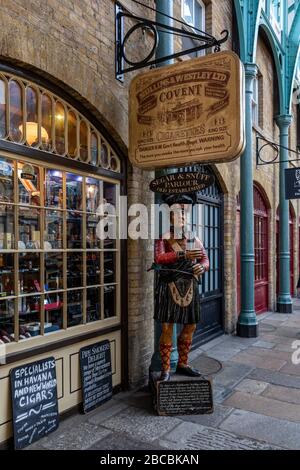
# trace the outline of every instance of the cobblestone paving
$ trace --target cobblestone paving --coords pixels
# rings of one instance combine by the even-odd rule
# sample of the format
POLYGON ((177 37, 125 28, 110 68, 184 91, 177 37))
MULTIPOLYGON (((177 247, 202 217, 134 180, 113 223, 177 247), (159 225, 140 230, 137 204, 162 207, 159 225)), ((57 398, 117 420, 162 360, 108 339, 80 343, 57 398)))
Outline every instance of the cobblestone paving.
POLYGON ((300 300, 295 300, 294 314, 290 315, 268 313, 259 317, 259 338, 245 339, 225 335, 210 342, 191 354, 192 365, 201 368, 201 364, 208 369, 214 365, 213 359, 222 361, 223 367, 221 371, 211 369, 213 382, 215 411, 212 415, 196 416, 158 417, 152 407, 152 399, 147 387, 142 390, 117 394, 112 400, 90 414, 73 416, 62 421, 58 430, 50 436, 32 445, 29 449, 90 449, 102 451, 135 449, 146 450, 174 449, 183 450, 243 450, 300 449, 300 365, 292 364, 293 342, 300 339, 300 300))

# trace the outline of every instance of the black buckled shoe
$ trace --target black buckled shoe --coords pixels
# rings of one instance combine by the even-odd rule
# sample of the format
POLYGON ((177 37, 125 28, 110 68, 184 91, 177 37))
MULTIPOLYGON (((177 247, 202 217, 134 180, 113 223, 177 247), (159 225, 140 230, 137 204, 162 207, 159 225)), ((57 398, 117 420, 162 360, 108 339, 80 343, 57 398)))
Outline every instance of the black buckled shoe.
POLYGON ((159 382, 166 382, 170 380, 170 372, 166 371, 162 371, 160 377, 158 379, 159 382))
POLYGON ((191 377, 197 377, 204 378, 204 376, 196 369, 188 365, 184 365, 186 366, 178 366, 176 370, 176 372, 177 374, 191 377))

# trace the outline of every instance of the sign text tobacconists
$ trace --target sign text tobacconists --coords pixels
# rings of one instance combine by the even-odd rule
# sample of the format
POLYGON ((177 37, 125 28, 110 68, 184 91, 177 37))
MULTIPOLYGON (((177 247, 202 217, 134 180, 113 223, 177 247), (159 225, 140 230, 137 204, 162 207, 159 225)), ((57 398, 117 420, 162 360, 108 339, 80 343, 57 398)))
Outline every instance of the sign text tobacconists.
POLYGON ((190 162, 199 163, 232 161, 240 156, 245 146, 244 123, 244 82, 243 67, 237 55, 231 51, 213 54, 209 56, 185 61, 184 62, 143 73, 134 78, 130 87, 130 110, 129 157, 133 164, 144 169, 183 166, 190 162))

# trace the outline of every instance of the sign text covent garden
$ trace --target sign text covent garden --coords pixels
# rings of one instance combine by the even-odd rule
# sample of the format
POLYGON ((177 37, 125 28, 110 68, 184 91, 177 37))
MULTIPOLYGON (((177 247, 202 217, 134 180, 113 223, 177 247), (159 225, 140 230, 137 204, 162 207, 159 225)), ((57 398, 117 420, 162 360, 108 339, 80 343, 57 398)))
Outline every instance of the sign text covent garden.
POLYGON ((237 159, 244 150, 245 143, 244 122, 244 78, 243 65, 235 53, 228 51, 186 61, 140 74, 132 80, 130 88, 130 104, 129 155, 131 163, 143 169, 184 166, 191 163, 227 162, 237 159))

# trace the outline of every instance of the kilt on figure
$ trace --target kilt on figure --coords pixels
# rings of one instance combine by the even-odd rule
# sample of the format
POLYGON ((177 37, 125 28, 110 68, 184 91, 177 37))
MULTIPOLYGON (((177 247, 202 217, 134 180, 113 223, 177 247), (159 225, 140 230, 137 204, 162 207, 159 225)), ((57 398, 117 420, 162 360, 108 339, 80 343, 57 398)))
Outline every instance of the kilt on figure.
POLYGON ((171 212, 171 231, 160 239, 155 241, 155 261, 154 268, 157 273, 155 291, 155 310, 154 319, 162 323, 162 333, 160 339, 161 372, 160 381, 166 381, 170 379, 170 365, 172 345, 173 329, 173 324, 179 324, 183 326, 177 341, 179 359, 176 373, 188 376, 201 377, 200 372, 188 364, 188 358, 192 343, 193 335, 200 320, 200 307, 199 284, 202 275, 209 270, 209 260, 202 243, 198 238, 194 239, 192 251, 187 249, 188 239, 184 233, 185 219, 184 207, 194 201, 189 196, 169 196, 165 201, 170 205, 179 204, 182 209, 178 217, 178 212, 171 212), (174 237, 174 227, 182 229, 182 238, 178 239, 174 237), (174 219, 177 213, 177 220, 174 219))

